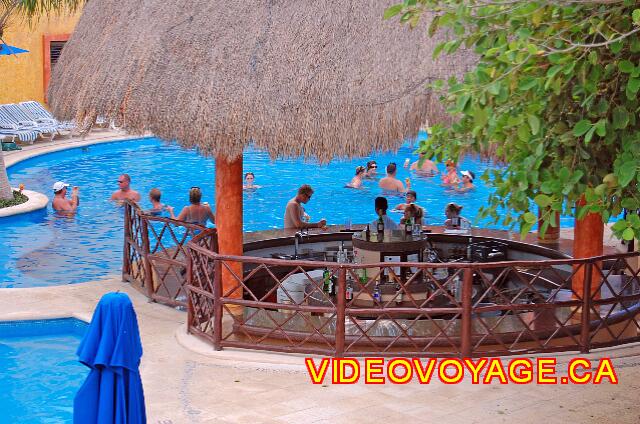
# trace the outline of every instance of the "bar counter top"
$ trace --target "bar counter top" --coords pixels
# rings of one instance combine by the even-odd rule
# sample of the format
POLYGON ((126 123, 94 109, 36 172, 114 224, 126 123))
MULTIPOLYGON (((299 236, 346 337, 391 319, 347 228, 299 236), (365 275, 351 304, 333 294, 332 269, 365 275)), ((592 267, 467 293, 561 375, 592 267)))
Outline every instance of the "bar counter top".
MULTIPOLYGON (((490 238, 504 240, 520 245, 529 245, 558 251, 565 255, 572 256, 573 240, 562 238, 556 243, 541 243, 537 238, 537 233, 530 233, 522 240, 518 233, 504 230, 488 229, 478 228, 472 227, 470 234, 446 234, 443 226, 438 226, 428 225, 423 227, 423 231, 431 231, 426 235, 448 235, 452 237, 468 238, 469 237, 490 238)), ((295 236, 297 230, 289 229, 272 229, 260 231, 250 232, 245 232, 243 240, 245 245, 245 250, 251 250, 254 248, 259 248, 272 241, 280 240, 282 242, 289 240, 295 236)), ((351 234, 356 231, 362 231, 367 224, 351 225, 351 231, 346 231, 343 225, 335 225, 329 226, 323 229, 308 229, 308 237, 313 240, 322 241, 325 239, 334 239, 341 236, 348 240, 351 234)), ((613 247, 604 246, 604 254, 611 254, 618 253, 613 247)))

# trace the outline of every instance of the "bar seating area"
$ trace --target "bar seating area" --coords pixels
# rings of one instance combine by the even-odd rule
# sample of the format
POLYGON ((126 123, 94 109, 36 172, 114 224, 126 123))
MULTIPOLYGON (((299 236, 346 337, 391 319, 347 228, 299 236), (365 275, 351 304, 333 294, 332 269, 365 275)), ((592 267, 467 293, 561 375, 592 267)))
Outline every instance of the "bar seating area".
POLYGON ((188 309, 188 332, 211 342, 215 349, 238 348, 335 356, 446 356, 465 357, 562 351, 582 351, 640 340, 640 288, 636 253, 614 254, 588 259, 572 259, 561 241, 555 245, 538 244, 534 239, 515 240, 505 231, 472 229, 450 233, 441 227, 425 227, 410 233, 399 231, 367 234, 362 225, 347 229, 337 226, 305 233, 287 230, 270 230, 244 234, 243 256, 217 254, 215 229, 192 230, 171 219, 145 216, 129 208, 125 238, 125 278, 156 301, 188 309), (173 242, 153 242, 154 237, 167 238, 169 233, 173 242), (145 236, 150 250, 145 253, 145 236))

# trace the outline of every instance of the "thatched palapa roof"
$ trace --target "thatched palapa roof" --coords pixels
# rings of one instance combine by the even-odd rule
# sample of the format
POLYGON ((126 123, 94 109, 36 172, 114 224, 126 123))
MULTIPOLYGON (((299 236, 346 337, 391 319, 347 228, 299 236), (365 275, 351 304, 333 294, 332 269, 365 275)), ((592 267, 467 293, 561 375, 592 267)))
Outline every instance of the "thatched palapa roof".
POLYGON ((382 21, 383 10, 398 0, 244 0, 192 0, 184 2, 153 0, 102 0, 88 2, 78 25, 53 72, 49 97, 54 113, 67 119, 90 113, 113 117, 123 113, 125 128, 135 133, 150 131, 163 139, 176 140, 186 147, 197 146, 205 154, 237 157, 250 140, 273 156, 316 156, 325 162, 335 156, 364 156, 375 150, 396 150, 406 137, 415 136, 425 118, 434 123, 444 115, 436 97, 424 87, 428 81, 457 74, 470 62, 468 56, 432 58, 432 51, 438 41, 428 37, 425 26, 412 31, 395 21, 382 21))

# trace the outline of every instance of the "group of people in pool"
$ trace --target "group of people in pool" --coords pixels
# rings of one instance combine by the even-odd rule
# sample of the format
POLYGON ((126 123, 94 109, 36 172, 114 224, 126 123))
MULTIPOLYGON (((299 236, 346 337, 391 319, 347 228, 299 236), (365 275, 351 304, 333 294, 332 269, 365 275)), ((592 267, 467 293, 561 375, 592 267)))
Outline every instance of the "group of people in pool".
MULTIPOLYGON (((475 175, 471 170, 463 170, 458 177, 457 167, 454 161, 449 160, 445 163, 446 169, 442 176, 442 184, 447 187, 459 192, 465 192, 475 189, 473 182, 475 175)), ((405 193, 411 190, 411 180, 407 177, 404 183, 396 177, 397 173, 397 167, 396 163, 392 162, 386 166, 386 176, 380 179, 378 184, 381 189, 386 192, 392 192, 405 193)), ((355 170, 355 175, 350 182, 346 184, 346 188, 361 189, 365 179, 377 179, 377 162, 372 160, 368 162, 366 168, 363 166, 357 166, 355 170)), ((440 172, 434 162, 425 157, 424 153, 419 153, 419 159, 410 164, 410 159, 406 159, 404 167, 416 172, 418 174, 424 176, 432 177, 440 172)))
MULTIPOLYGON (((309 202, 314 192, 310 185, 306 184, 300 186, 295 197, 290 200, 286 205, 284 217, 284 228, 290 230, 299 230, 313 228, 326 228, 326 222, 324 218, 316 222, 310 222, 310 217, 306 212, 303 205, 309 202)), ((410 190, 406 194, 405 203, 397 205, 395 209, 403 211, 403 217, 400 221, 401 226, 408 222, 419 225, 423 225, 425 214, 424 209, 416 204, 417 196, 416 191, 410 190)), ((386 229, 393 230, 398 229, 399 224, 387 215, 388 201, 385 197, 380 196, 375 198, 374 207, 377 217, 371 224, 375 226, 377 221, 382 218, 386 229)), ((471 223, 467 219, 461 216, 461 211, 463 207, 454 203, 449 203, 445 208, 445 215, 446 219, 444 223, 446 228, 459 228, 463 222, 471 223)))
MULTIPOLYGON (((189 200, 190 204, 182 209, 180 213, 176 216, 174 212, 174 207, 161 203, 161 191, 157 188, 151 189, 148 195, 152 207, 144 211, 151 215, 160 215, 166 212, 173 219, 201 225, 206 225, 207 221, 215 222, 215 216, 207 202, 201 202, 202 196, 202 192, 200 188, 195 186, 190 188, 189 193, 189 200)), ((67 196, 67 192, 68 184, 59 180, 53 186, 54 198, 52 204, 53 209, 58 212, 75 212, 79 204, 79 187, 73 187, 70 200, 67 196)), ((118 189, 112 193, 110 200, 119 203, 126 201, 131 201, 139 204, 141 198, 140 193, 131 188, 131 177, 127 174, 121 174, 118 178, 118 189)))
MULTIPOLYGON (((215 216, 209 204, 201 201, 202 193, 201 188, 193 186, 189 191, 189 205, 184 207, 176 217, 174 208, 161 202, 161 191, 157 188, 151 189, 148 195, 152 207, 144 212, 153 215, 160 215, 166 212, 173 219, 206 226, 207 220, 215 224, 215 216)), ((379 180, 379 187, 388 192, 405 193, 405 202, 396 206, 395 210, 402 211, 404 215, 400 223, 410 219, 417 224, 422 224, 425 217, 424 209, 416 204, 417 194, 411 187, 410 178, 405 179, 406 186, 396 177, 397 167, 395 163, 389 163, 386 168, 386 176, 379 180)), ((284 228, 321 228, 326 226, 326 219, 311 223, 302 205, 309 201, 313 193, 311 186, 305 184, 299 188, 296 196, 288 202, 285 211, 284 228)), ((54 197, 52 204, 54 210, 61 212, 75 212, 79 204, 79 187, 73 187, 70 199, 66 197, 69 184, 59 181, 53 185, 54 197)), ((461 191, 473 190, 474 173, 470 171, 461 171, 462 179, 458 177, 457 169, 454 161, 446 161, 447 172, 442 176, 443 184, 461 191)), ((121 174, 118 178, 118 189, 111 195, 110 200, 117 202, 132 201, 138 203, 141 199, 141 195, 131 187, 131 177, 127 174, 121 174)), ((359 165, 356 169, 356 175, 347 186, 353 188, 360 188, 365 178, 376 179, 378 164, 374 160, 368 162, 366 168, 359 165)), ((439 172, 435 164, 420 153, 421 157, 411 165, 410 169, 424 175, 433 176, 439 172)), ((456 227, 460 222, 459 218, 462 207, 450 202, 445 209, 446 220, 445 225, 451 226, 451 218, 456 227)), ((244 176, 243 190, 254 190, 261 187, 255 184, 255 175, 248 171, 244 176)), ((378 197, 374 200, 376 213, 386 216, 388 205, 387 198, 378 197)), ((388 216, 390 229, 397 225, 388 216)), ((409 167, 410 160, 406 159, 404 166, 409 167)))

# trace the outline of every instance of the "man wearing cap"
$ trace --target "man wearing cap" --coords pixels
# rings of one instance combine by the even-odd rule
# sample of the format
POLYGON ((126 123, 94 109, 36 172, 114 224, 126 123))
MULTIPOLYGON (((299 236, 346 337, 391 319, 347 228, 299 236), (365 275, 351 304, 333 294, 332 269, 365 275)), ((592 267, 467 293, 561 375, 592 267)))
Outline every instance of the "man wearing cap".
POLYGON ((466 170, 461 172, 462 178, 462 187, 456 187, 456 191, 463 192, 469 191, 475 189, 475 187, 473 183, 473 181, 475 177, 474 173, 468 170, 466 170))
POLYGON ((52 204, 53 209, 60 212, 75 212, 77 208, 79 203, 78 194, 78 187, 73 187, 71 196, 71 200, 66 198, 68 184, 61 181, 59 181, 53 184, 54 198, 52 204))
POLYGON ((121 174, 118 179, 119 190, 115 191, 112 195, 110 199, 114 201, 122 202, 128 200, 135 202, 139 202, 141 198, 140 194, 136 191, 130 188, 131 177, 127 174, 121 174))

